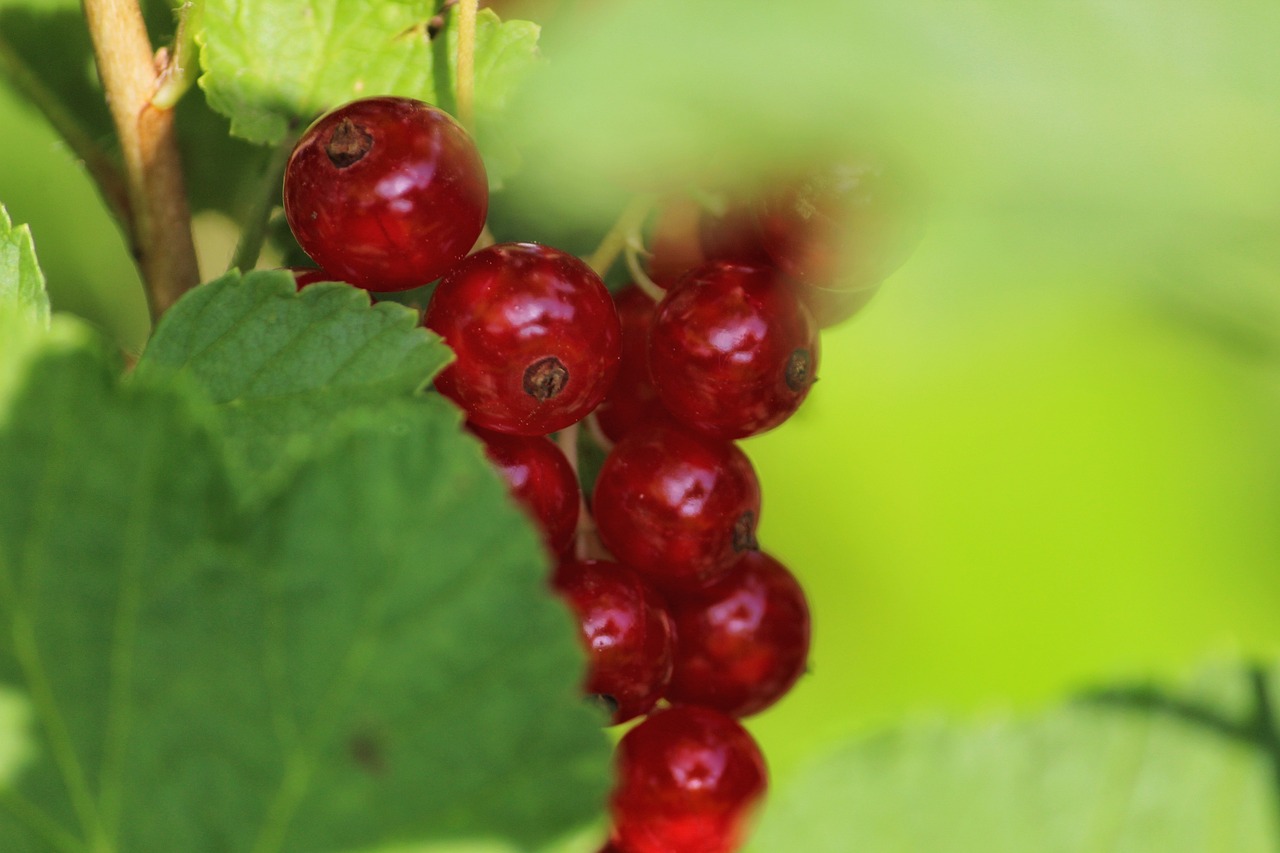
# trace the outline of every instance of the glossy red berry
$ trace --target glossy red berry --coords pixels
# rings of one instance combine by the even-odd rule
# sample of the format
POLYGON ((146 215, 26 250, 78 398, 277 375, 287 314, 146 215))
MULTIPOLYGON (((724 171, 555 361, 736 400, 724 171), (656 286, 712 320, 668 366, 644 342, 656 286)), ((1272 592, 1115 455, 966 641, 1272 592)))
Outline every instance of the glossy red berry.
POLYGON ((611 711, 611 722, 617 724, 649 712, 666 689, 672 672, 673 628, 665 603, 636 573, 617 563, 605 561, 565 559, 557 566, 552 585, 569 603, 579 620, 580 636, 588 654, 588 672, 583 691, 599 697, 611 711))
POLYGON ((621 325, 621 356, 619 369, 607 395, 595 411, 597 422, 605 436, 615 442, 621 440, 633 427, 662 412, 661 406, 649 372, 648 334, 657 303, 634 284, 630 284, 613 294, 621 325))
POLYGON ((720 262, 701 267, 683 277, 659 305, 650 332, 650 370, 664 408, 686 425, 717 438, 733 439, 761 433, 782 423, 801 405, 815 380, 818 363, 818 328, 811 315, 777 271, 771 267, 739 265, 720 262))
POLYGON ((409 98, 378 97, 353 101, 322 117, 308 129, 293 151, 285 171, 283 196, 286 218, 300 246, 316 262, 338 278, 372 291, 396 291, 423 285, 435 280, 471 249, 484 226, 489 201, 486 172, 474 143, 461 126, 440 109, 409 98))
POLYGON ((618 560, 635 569, 663 589, 701 584, 727 570, 745 552, 756 548, 755 532, 762 506, 759 482, 748 458, 732 443, 697 435, 666 422, 653 422, 638 428, 615 446, 601 467, 593 493, 594 516, 602 543, 618 560))
POLYGON ((750 822, 767 789, 767 772, 762 753, 749 733, 731 717, 711 709, 684 706, 658 711, 627 733, 619 743, 615 754, 616 786, 609 803, 613 822, 612 840, 618 849, 632 853, 731 853, 741 847, 750 828, 750 822))
POLYGON ((598 276, 583 261, 555 249, 527 242, 494 245, 468 257, 441 280, 427 308, 423 324, 442 336, 457 357, 436 379, 436 388, 463 408, 472 422, 491 430, 522 435, 544 435, 578 422, 600 403, 614 378, 620 358, 621 328, 613 301, 598 276))
POLYGON ((518 436, 499 433, 469 425, 469 429, 483 442, 486 455, 505 480, 513 497, 530 512, 538 525, 550 550, 557 554, 566 550, 573 540, 579 516, 580 490, 576 474, 565 456, 555 444, 544 436, 518 436))
POLYGON ((749 552, 723 576, 706 588, 671 598, 670 607, 678 636, 675 673, 665 696, 670 702, 714 708, 737 718, 761 712, 786 694, 806 669, 810 638, 810 616, 805 596, 798 582, 782 564, 763 552, 749 552))

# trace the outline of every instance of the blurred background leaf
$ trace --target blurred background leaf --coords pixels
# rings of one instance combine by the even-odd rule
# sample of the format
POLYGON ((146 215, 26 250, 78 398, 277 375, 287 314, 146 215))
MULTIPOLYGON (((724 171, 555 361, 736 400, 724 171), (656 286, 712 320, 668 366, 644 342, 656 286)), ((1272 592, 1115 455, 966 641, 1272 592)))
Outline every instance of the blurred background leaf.
POLYGON ((1144 706, 1117 701, 1077 703, 1030 718, 998 718, 963 724, 919 721, 849 746, 810 767, 772 800, 750 849, 765 851, 791 849, 814 853, 904 853, 911 850, 932 853, 1076 853, 1092 849, 1121 853, 1269 853, 1276 848, 1275 731, 1255 728, 1255 700, 1245 668, 1220 665, 1166 696, 1144 706))

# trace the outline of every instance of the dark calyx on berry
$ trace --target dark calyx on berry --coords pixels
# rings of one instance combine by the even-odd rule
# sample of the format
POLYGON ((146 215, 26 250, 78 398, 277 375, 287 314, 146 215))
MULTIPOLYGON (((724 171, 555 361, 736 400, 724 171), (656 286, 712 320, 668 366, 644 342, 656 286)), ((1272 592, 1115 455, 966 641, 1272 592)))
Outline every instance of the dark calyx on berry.
POLYGON ((525 392, 536 399, 540 403, 550 400, 563 391, 569 380, 569 373, 562 361, 552 355, 536 361, 525 370, 523 384, 525 392))
POLYGON ((374 138, 367 130, 348 119, 344 119, 337 125, 325 146, 325 151, 329 159, 337 168, 342 169, 349 167, 363 158, 373 146, 374 138))
POLYGON ((812 356, 808 349, 795 349, 788 360, 785 372, 785 380, 788 387, 798 393, 804 392, 815 380, 812 376, 811 370, 812 356))

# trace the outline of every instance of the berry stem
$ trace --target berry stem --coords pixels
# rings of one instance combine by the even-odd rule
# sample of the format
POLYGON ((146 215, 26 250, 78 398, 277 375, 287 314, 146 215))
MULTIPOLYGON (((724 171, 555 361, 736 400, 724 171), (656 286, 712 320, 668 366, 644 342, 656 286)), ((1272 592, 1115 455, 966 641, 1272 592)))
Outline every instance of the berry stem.
POLYGON ((626 246, 625 255, 625 261, 632 278, 638 289, 655 302, 660 302, 664 297, 665 293, 652 279, 643 268, 639 261, 638 254, 642 249, 637 240, 629 240, 626 246))
POLYGON ((456 84, 456 100, 459 120, 468 131, 474 133, 474 85, 476 27, 478 0, 459 0, 457 11, 458 37, 456 84))
POLYGON ((120 144, 131 212, 131 249, 143 281, 153 322, 199 281, 189 211, 172 110, 158 108, 151 103, 159 81, 150 42, 137 0, 83 0, 83 8, 100 76, 120 144))
POLYGON ((168 58, 160 74, 159 85, 151 101, 152 105, 161 109, 172 109, 192 86, 199 74, 199 51, 195 36, 203 26, 205 0, 187 0, 179 8, 179 21, 172 48, 168 51, 168 58))
POLYGON ((228 268, 246 272, 255 268, 263 246, 272 212, 280 202, 280 190, 284 172, 294 145, 294 139, 290 138, 276 148, 264 172, 263 182, 266 192, 259 194, 252 207, 245 213, 241 232, 228 268))
MULTIPOLYGON (((574 539, 574 556, 580 560, 600 557, 595 525, 585 499, 585 495, 579 490, 579 505, 578 524, 574 539)), ((568 461, 577 478, 579 471, 579 461, 578 446, 580 423, 575 423, 556 433, 556 443, 568 461)))
POLYGON ((119 165, 112 159, 80 122, 75 113, 23 60, 19 54, 4 37, 0 34, 0 73, 38 109, 54 129, 63 139, 76 157, 83 161, 100 194, 123 231, 127 240, 132 243, 132 224, 128 188, 119 165))
POLYGON ((586 260, 589 266, 599 275, 603 277, 631 240, 637 237, 643 224, 655 202, 650 195, 638 195, 626 206, 614 224, 602 239, 594 253, 586 260))

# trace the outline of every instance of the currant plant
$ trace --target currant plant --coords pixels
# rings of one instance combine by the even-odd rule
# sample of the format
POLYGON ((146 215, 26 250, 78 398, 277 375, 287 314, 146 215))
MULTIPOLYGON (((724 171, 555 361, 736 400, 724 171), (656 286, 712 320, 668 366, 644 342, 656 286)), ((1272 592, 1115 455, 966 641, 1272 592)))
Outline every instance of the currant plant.
MULTIPOLYGON (((0 71, 55 127, 84 166, 133 257, 154 325, 144 349, 121 352, 87 323, 51 309, 30 234, 0 209, 0 852, 414 853, 458 849, 576 853, 731 853, 742 850, 937 850, 1120 849, 1154 823, 1145 792, 1179 782, 1176 836, 1204 849, 1260 850, 1272 836, 1259 816, 1280 762, 1271 673, 1259 665, 1244 683, 1212 672, 1197 690, 1126 689, 1091 696, 1091 705, 999 731, 917 728, 834 755, 784 788, 769 778, 768 755, 748 729, 805 682, 814 627, 801 562, 773 551, 749 439, 783 425, 819 391, 819 332, 862 313, 919 241, 922 216, 903 173, 849 133, 765 167, 712 133, 704 157, 665 161, 663 140, 610 175, 607 210, 554 211, 578 194, 561 161, 535 159, 537 99, 518 122, 509 109, 544 72, 537 26, 462 1, 196 0, 172 10, 128 0, 84 0, 83 13, 0 10, 0 71), (1088 780, 1104 817, 1063 829, 1062 778, 1088 780), (552 176, 535 223, 508 192, 532 173, 552 176), (236 238, 229 265, 209 266, 210 223, 236 238), (1049 827, 1037 836, 1007 830, 1009 803, 1049 827), (1140 783, 1144 796, 1125 814, 1111 795, 1140 783), (969 788, 982 790, 977 810, 946 806, 969 788), (1115 737, 1160 747, 1134 759, 1115 737), (84 46, 52 62, 40 45, 84 46)), ((580 134, 581 182, 600 183, 592 167, 626 156, 590 140, 662 125, 654 112, 602 97, 591 120, 541 131, 580 134)), ((746 25, 746 12, 711 0, 716 38, 746 25)), ((827 36, 817 3, 787 11, 820 45, 827 36)), ((702 9, 672 4, 617 45, 702 9)), ((754 121, 753 132, 787 141, 808 138, 785 122, 754 121)), ((688 111, 688 127, 735 106, 732 98, 688 111)), ((558 91, 590 91, 608 76, 601 65, 558 91)), ((795 102, 836 89, 816 75, 795 102)))

